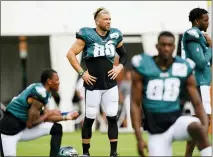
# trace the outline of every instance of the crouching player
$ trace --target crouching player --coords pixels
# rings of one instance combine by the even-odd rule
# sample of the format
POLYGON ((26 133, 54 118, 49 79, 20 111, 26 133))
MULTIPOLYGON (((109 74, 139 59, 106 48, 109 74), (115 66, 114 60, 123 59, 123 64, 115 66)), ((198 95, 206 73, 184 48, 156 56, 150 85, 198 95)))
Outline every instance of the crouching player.
POLYGON ((145 122, 149 135, 149 140, 148 144, 149 156, 172 156, 172 141, 193 139, 196 143, 202 157, 203 156, 211 156, 211 147, 206 130, 208 127, 208 121, 198 92, 196 86, 196 82, 193 74, 194 64, 193 60, 183 60, 182 58, 178 57, 173 58, 172 55, 175 48, 175 39, 173 34, 169 32, 161 32, 158 38, 158 44, 156 45, 159 55, 153 57, 145 54, 140 54, 133 57, 132 64, 134 69, 132 73, 131 106, 131 114, 132 122, 138 144, 138 151, 141 156, 144 156, 144 149, 147 145, 141 135, 141 110, 143 109, 145 116, 145 122), (185 87, 190 95, 191 101, 194 106, 197 117, 187 116, 181 116, 180 103, 179 97, 182 87, 185 87))
POLYGON ((0 121, 0 142, 1 156, 16 156, 16 146, 19 141, 27 141, 35 139, 45 135, 51 135, 50 148, 50 152, 49 157, 56 157, 59 151, 61 143, 62 135, 62 125, 56 122, 64 120, 75 120, 78 116, 78 112, 71 112, 64 115, 58 110, 43 110, 48 102, 51 95, 51 91, 58 91, 59 87, 59 78, 57 72, 51 69, 46 69, 41 75, 41 83, 34 83, 29 86, 16 97, 14 97, 8 105, 5 112, 4 116, 0 121))

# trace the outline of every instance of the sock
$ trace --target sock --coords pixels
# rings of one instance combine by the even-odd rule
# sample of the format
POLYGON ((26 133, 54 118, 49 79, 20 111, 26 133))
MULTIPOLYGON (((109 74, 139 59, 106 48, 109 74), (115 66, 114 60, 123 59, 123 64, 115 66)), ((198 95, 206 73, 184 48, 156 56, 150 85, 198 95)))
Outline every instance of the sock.
POLYGON ((57 123, 54 123, 54 124, 51 129, 50 132, 50 133, 52 136, 51 135, 50 148, 50 157, 57 157, 61 144, 62 136, 63 134, 62 129, 62 125, 57 123))
POLYGON ((90 144, 86 144, 82 143, 83 149, 83 154, 89 154, 89 152, 90 144))
POLYGON ((61 143, 62 136, 60 133, 59 135, 55 134, 57 135, 52 135, 51 140, 51 146, 50 153, 50 157, 57 157, 60 147, 61 143))
POLYGON ((113 141, 115 142, 110 142, 111 150, 110 154, 113 154, 117 152, 117 141, 113 141))
POLYGON ((212 156, 212 149, 210 145, 209 147, 205 148, 204 149, 200 151, 201 156, 203 157, 212 156))

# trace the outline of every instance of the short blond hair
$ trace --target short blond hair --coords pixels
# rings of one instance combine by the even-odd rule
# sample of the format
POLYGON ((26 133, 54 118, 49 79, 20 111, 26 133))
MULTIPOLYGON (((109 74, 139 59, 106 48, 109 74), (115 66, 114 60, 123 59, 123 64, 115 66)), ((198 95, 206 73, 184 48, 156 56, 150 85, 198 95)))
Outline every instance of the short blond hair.
POLYGON ((98 7, 94 13, 93 12, 94 18, 95 20, 96 18, 100 12, 103 13, 109 13, 109 12, 106 8, 102 7, 99 8, 98 7))

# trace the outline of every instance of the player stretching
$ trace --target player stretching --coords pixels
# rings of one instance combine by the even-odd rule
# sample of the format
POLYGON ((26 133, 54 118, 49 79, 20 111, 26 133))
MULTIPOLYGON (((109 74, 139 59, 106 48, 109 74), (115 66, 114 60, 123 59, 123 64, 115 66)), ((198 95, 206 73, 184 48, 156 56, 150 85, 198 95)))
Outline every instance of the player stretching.
POLYGON ((111 149, 110 156, 117 156, 118 127, 116 121, 116 117, 118 109, 118 89, 117 85, 116 78, 120 72, 123 68, 127 60, 126 51, 123 45, 122 38, 122 33, 118 29, 114 28, 110 28, 111 20, 109 11, 104 8, 98 8, 94 15, 94 19, 96 24, 96 28, 91 28, 87 27, 81 28, 79 32, 76 33, 77 40, 68 52, 67 57, 69 61, 73 67, 79 74, 84 80, 84 85, 86 89, 86 104, 85 111, 86 115, 84 121, 82 129, 82 138, 83 154, 89 156, 90 140, 92 136, 92 125, 96 116, 97 111, 100 107, 100 103, 102 103, 104 107, 108 122, 108 135, 110 143, 111 149), (85 61, 87 68, 86 72, 83 70, 76 58, 76 55, 80 53, 83 50, 83 57, 85 61), (117 66, 113 66, 114 59, 116 51, 120 57, 119 62, 121 63, 117 66))
POLYGON ((65 120, 72 120, 78 118, 78 113, 74 112, 63 116, 61 115, 60 111, 54 110, 41 110, 47 104, 49 99, 51 95, 51 91, 58 91, 59 87, 59 78, 56 71, 50 69, 46 69, 41 75, 41 83, 34 83, 29 86, 21 93, 16 97, 14 97, 7 107, 4 116, 0 121, 0 142, 1 152, 1 156, 16 156, 16 146, 19 141, 27 141, 35 139, 45 135, 51 135, 51 139, 50 146, 51 147, 49 157, 56 157, 58 153, 61 143, 62 133, 62 125, 54 122, 65 120))
POLYGON ((144 149, 146 144, 141 134, 141 109, 145 115, 145 121, 149 135, 148 147, 149 151, 149 156, 172 156, 172 142, 179 140, 187 140, 191 138, 197 142, 198 149, 200 150, 201 156, 211 156, 211 147, 206 131, 208 125, 208 121, 204 110, 196 87, 196 83, 193 74, 193 61, 189 60, 183 60, 182 58, 178 57, 173 58, 172 55, 175 48, 175 39, 173 34, 169 32, 161 32, 158 38, 158 43, 156 47, 159 53, 158 56, 153 57, 145 54, 141 54, 137 55, 132 58, 132 64, 134 69, 132 72, 132 82, 131 105, 131 114, 132 122, 138 144, 138 151, 141 156, 144 156, 144 149), (196 114, 198 118, 190 116, 181 116, 179 95, 181 90, 185 85, 194 105, 196 114))
MULTIPOLYGON (((196 65, 195 68, 195 76, 199 93, 201 96, 205 111, 208 116, 209 120, 209 125, 211 121, 210 117, 211 113, 210 96, 211 71, 211 67, 210 67, 212 63, 211 61, 212 57, 212 41, 208 35, 201 32, 202 31, 206 32, 209 24, 209 20, 208 13, 205 9, 197 8, 194 9, 189 12, 189 20, 192 24, 192 27, 183 34, 182 43, 182 55, 181 53, 183 59, 189 58, 194 61, 196 65)), ((187 157, 192 156, 193 151, 195 146, 195 141, 188 141, 187 143, 185 155, 187 157)), ((185 101, 189 101, 189 98, 185 97, 185 101)), ((194 115, 194 113, 191 114, 194 115)))

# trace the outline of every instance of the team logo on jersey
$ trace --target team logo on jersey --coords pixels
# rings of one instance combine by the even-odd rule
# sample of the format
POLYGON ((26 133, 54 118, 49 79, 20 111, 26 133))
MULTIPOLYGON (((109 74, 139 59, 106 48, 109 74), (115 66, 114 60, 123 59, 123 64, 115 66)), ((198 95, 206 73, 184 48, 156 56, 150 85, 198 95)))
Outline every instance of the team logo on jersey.
POLYGON ((172 70, 172 75, 174 76, 178 76, 183 77, 187 76, 187 68, 186 64, 180 63, 173 63, 172 70))
POLYGON ((167 73, 160 73, 160 77, 169 77, 169 73, 165 72, 167 73))
POLYGON ((199 38, 199 32, 198 34, 197 30, 193 29, 191 29, 187 31, 188 34, 197 38, 199 38))
POLYGON ((110 34, 110 38, 113 39, 113 38, 118 39, 119 35, 117 32, 115 33, 110 34))
POLYGON ((46 89, 42 87, 35 87, 36 90, 38 94, 42 96, 44 98, 45 98, 47 94, 46 93, 46 89))

